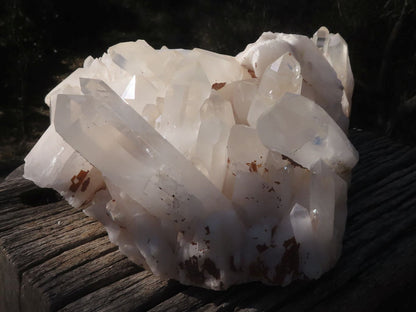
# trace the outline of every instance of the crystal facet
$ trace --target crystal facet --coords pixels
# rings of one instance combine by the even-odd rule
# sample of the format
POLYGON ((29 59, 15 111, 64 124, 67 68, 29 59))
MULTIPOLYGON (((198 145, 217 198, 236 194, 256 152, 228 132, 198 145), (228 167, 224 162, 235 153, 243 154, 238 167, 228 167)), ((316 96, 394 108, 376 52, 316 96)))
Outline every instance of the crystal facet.
POLYGON ((235 57, 198 49, 186 50, 154 49, 142 40, 117 44, 100 58, 87 57, 82 68, 74 72, 47 95, 45 101, 51 107, 51 125, 25 159, 25 177, 44 187, 54 187, 74 207, 81 207, 85 213, 101 222, 108 232, 110 240, 131 260, 163 278, 174 278, 184 283, 218 290, 249 281, 261 281, 268 284, 287 285, 293 280, 318 278, 332 267, 340 255, 346 216, 346 199, 350 171, 358 160, 358 155, 346 136, 353 84, 346 43, 339 34, 331 34, 322 26, 311 39, 304 36, 267 32, 235 57))

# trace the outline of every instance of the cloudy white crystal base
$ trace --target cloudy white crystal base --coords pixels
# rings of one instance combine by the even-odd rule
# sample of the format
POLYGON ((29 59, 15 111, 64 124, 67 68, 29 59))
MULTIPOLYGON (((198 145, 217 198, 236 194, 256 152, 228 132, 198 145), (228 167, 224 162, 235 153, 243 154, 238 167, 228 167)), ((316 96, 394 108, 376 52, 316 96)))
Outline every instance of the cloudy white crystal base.
POLYGON ((51 108, 51 125, 25 159, 25 177, 44 187, 52 187, 59 191, 72 206, 82 208, 86 214, 99 220, 106 229, 112 242, 118 245, 123 254, 163 278, 174 278, 184 283, 218 290, 249 281, 261 281, 268 284, 285 285, 296 279, 313 279, 319 277, 333 266, 340 254, 346 215, 346 201, 349 173, 358 160, 357 153, 346 137, 353 81, 345 43, 339 35, 332 35, 322 27, 312 39, 298 35, 265 33, 235 58, 199 49, 185 50, 154 49, 141 40, 112 46, 100 59, 87 58, 82 69, 75 71, 46 97, 46 102, 51 108))

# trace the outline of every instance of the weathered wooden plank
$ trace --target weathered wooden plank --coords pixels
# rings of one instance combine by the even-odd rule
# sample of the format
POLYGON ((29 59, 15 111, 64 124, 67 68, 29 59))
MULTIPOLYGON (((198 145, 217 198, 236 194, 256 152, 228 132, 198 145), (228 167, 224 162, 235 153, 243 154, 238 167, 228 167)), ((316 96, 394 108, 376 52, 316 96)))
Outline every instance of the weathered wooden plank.
POLYGON ((102 237, 62 253, 23 273, 20 300, 21 311, 34 311, 33 303, 35 299, 38 304, 35 309, 38 311, 48 311, 50 307, 50 303, 48 299, 39 289, 39 285, 44 284, 67 272, 75 269, 86 263, 94 260, 110 252, 114 252, 116 248, 111 244, 109 242, 107 237, 102 237))
POLYGON ((34 311, 33 306, 33 302, 39 302, 36 311, 55 311, 69 303, 89 293, 137 272, 141 269, 135 265, 117 251, 112 251, 83 264, 74 266, 71 270, 65 270, 53 278, 49 278, 37 280, 32 279, 33 270, 38 274, 40 273, 38 268, 24 272, 22 278, 21 303, 22 311, 34 311), (40 302, 38 298, 42 298, 40 302))
POLYGON ((34 190, 38 188, 33 182, 21 178, 19 179, 14 179, 10 181, 5 181, 0 184, 0 211, 3 211, 7 209, 13 209, 13 204, 21 204, 22 202, 21 194, 28 191, 34 190))
MULTIPOLYGON (((350 202, 356 201, 356 200, 360 201, 370 193, 376 194, 384 190, 384 188, 393 189, 399 187, 404 189, 408 189, 412 184, 407 184, 409 179, 408 175, 414 174, 416 170, 416 163, 408 165, 408 164, 400 168, 399 164, 395 170, 384 177, 371 183, 368 181, 364 181, 363 186, 358 190, 359 184, 352 190, 350 198, 350 202)), ((369 175, 374 176, 370 171, 369 175)))
MULTIPOLYGON (((15 211, 7 211, 1 214, 0 219, 0 232, 4 232, 12 230, 11 232, 15 232, 14 228, 23 225, 25 229, 38 225, 39 227, 39 221, 45 220, 46 218, 51 217, 55 215, 55 218, 59 218, 76 213, 76 211, 68 210, 67 204, 63 201, 56 203, 52 204, 33 207, 28 207, 24 205, 16 206, 22 209, 15 211)), ((3 233, 3 235, 7 235, 7 233, 3 233)))
POLYGON ((43 189, 38 187, 32 182, 24 179, 21 177, 18 179, 14 179, 11 181, 6 181, 0 184, 0 232, 4 225, 3 220, 7 220, 19 223, 26 220, 23 216, 25 215, 34 217, 41 216, 38 212, 49 210, 44 207, 38 207, 41 206, 51 204, 62 201, 62 197, 57 192, 52 189, 43 189))
MULTIPOLYGON (((88 242, 105 235, 105 231, 97 222, 85 217, 81 214, 75 214, 67 218, 63 218, 63 223, 53 222, 51 226, 47 227, 33 228, 32 233, 26 233, 25 240, 29 240, 23 244, 17 240, 22 237, 19 232, 2 237, 0 240, 5 246, 9 246, 8 250, 10 254, 9 258, 22 272, 67 250, 69 250, 81 244, 88 242)), ((19 231, 19 227, 17 227, 16 231, 19 231)))
POLYGON ((75 269, 91 261, 101 257, 107 254, 115 251, 118 248, 109 242, 108 237, 104 236, 71 249, 63 252, 57 256, 49 259, 41 264, 23 273, 23 277, 34 285, 40 285, 49 283, 58 276, 75 269))
POLYGON ((287 287, 272 287, 254 283, 236 286, 225 292, 216 292, 160 280, 146 271, 142 271, 117 252, 115 247, 108 242, 103 230, 98 224, 78 211, 59 201, 60 197, 50 190, 43 191, 15 175, 0 187, 0 298, 8 298, 0 303, 0 311, 118 311, 241 311, 298 311, 302 310, 325 311, 337 310, 352 311, 371 311, 378 307, 389 306, 389 298, 403 298, 400 292, 416 285, 416 217, 416 148, 397 144, 384 137, 377 137, 371 133, 352 131, 351 140, 359 151, 361 158, 353 173, 349 197, 349 212, 342 256, 335 268, 318 280, 305 283, 295 283, 287 287), (6 279, 8 287, 3 286, 6 279))
MULTIPOLYGON (((28 204, 31 198, 34 198, 34 205, 52 201, 52 197, 55 199, 59 198, 55 191, 52 196, 50 190, 36 191, 40 189, 31 182, 21 178, 16 179, 12 177, 0 185, 0 244, 1 248, 0 257, 0 284, 0 311, 16 311, 19 307, 20 285, 20 276, 19 267, 14 264, 12 258, 11 246, 5 242, 7 236, 17 232, 20 226, 27 222, 36 222, 46 216, 54 213, 54 208, 59 212, 63 205, 52 206, 50 211, 47 206, 39 207, 32 207, 32 204, 28 204), (46 195, 48 196, 41 196, 39 200, 39 195, 46 195)), ((18 240, 14 242, 18 245, 18 240)))
POLYGON ((20 286, 20 281, 18 269, 10 262, 6 251, 3 246, 1 246, 0 253, 0 311, 19 311, 20 286))
POLYGON ((259 283, 251 283, 246 285, 241 285, 231 288, 226 292, 216 294, 215 298, 209 301, 205 300, 201 300, 204 305, 194 310, 198 312, 203 311, 222 311, 233 310, 235 306, 237 306, 239 302, 243 302, 245 300, 252 300, 267 291, 270 287, 263 285, 259 283))
POLYGON ((194 311, 201 306, 204 302, 208 302, 215 299, 217 292, 210 290, 203 290, 195 287, 191 287, 186 290, 177 294, 174 296, 162 302, 153 308, 149 310, 153 312, 166 311, 172 311, 170 312, 179 311, 194 311))
MULTIPOLYGON (((19 178, 5 180, 0 186, 0 244, 3 248, 0 255, 0 270, 2 279, 8 283, 0 283, 0 292, 1 298, 8 298, 0 303, 0 311, 14 311, 19 310, 21 279, 22 273, 28 269, 46 261, 52 257, 81 244, 104 236, 105 232, 100 225, 64 202, 57 193, 51 190, 42 190, 35 186, 32 182, 19 178)), ((32 305, 30 311, 36 307, 32 305)))
POLYGON ((180 291, 187 288, 187 287, 173 281, 163 281, 147 271, 142 272, 129 276, 109 285, 90 293, 59 310, 60 312, 81 311, 87 310, 97 312, 128 311, 147 310, 159 303, 173 296, 180 291))
MULTIPOLYGON (((343 290, 330 296, 324 301, 319 303, 312 311, 365 311, 380 310, 391 311, 394 309, 388 310, 383 308, 384 302, 388 303, 391 299, 392 294, 396 293, 398 289, 402 290, 409 286, 414 287, 415 286, 416 267, 415 263, 416 255, 415 243, 416 239, 416 231, 398 239, 390 243, 396 246, 384 251, 368 268, 354 278, 343 290), (362 301, 360 298, 366 298, 362 301)), ((415 305, 413 309, 407 311, 414 311, 415 305)), ((401 308, 400 311, 405 311, 401 308)))

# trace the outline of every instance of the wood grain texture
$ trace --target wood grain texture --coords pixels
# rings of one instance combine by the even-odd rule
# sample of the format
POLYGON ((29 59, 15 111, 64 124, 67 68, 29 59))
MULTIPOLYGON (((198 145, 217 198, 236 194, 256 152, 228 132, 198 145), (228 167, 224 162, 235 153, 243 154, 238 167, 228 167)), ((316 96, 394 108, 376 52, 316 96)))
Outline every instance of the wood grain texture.
POLYGON ((353 172, 349 196, 349 209, 342 256, 334 269, 315 281, 294 283, 286 287, 271 287, 256 283, 235 286, 224 292, 219 292, 181 285, 174 281, 164 281, 130 263, 108 240, 105 232, 99 224, 79 211, 69 206, 52 190, 38 188, 15 172, 0 185, 0 311, 210 311, 415 311, 416 300, 413 294, 416 287, 416 148, 397 144, 387 138, 360 131, 352 131, 350 138, 360 153, 360 161, 353 172))

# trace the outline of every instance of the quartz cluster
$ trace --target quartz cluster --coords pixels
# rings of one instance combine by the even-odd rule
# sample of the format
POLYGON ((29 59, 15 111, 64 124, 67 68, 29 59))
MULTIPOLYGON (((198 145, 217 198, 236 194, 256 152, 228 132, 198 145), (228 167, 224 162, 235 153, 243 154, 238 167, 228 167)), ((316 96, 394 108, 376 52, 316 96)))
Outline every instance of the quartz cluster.
POLYGON ((323 26, 310 38, 299 35, 266 32, 235 57, 215 53, 200 49, 187 50, 162 48, 157 51, 142 40, 117 44, 97 59, 88 56, 83 67, 76 70, 47 95, 45 100, 51 111, 51 125, 25 159, 25 177, 42 187, 54 187, 73 207, 79 207, 103 224, 111 240, 128 258, 163 278, 173 278, 183 283, 219 290, 238 283, 261 281, 268 284, 285 285, 296 279, 316 279, 333 266, 340 254, 346 216, 346 198, 350 171, 358 160, 358 154, 346 136, 353 86, 353 80, 346 43, 339 34, 331 34, 323 26))

